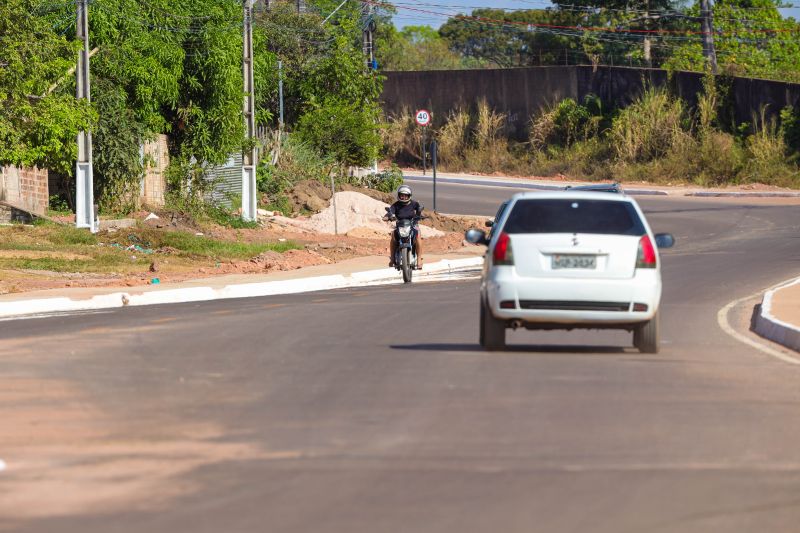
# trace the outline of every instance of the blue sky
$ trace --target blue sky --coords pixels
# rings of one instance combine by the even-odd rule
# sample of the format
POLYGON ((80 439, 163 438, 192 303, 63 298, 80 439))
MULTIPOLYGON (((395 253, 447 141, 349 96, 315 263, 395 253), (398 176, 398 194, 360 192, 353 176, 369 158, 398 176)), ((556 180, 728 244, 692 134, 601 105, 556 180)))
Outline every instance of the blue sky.
MULTIPOLYGON (((402 27, 409 25, 427 25, 437 28, 446 20, 447 16, 438 16, 434 14, 411 10, 406 8, 413 7, 420 10, 442 13, 468 13, 472 9, 480 7, 488 7, 510 9, 539 9, 553 5, 547 0, 503 0, 499 1, 481 0, 397 0, 397 14, 394 18, 395 26, 402 27)), ((800 7, 781 10, 784 16, 790 16, 800 20, 800 7)), ((800 5, 800 0, 793 2, 789 1, 785 2, 800 5)))

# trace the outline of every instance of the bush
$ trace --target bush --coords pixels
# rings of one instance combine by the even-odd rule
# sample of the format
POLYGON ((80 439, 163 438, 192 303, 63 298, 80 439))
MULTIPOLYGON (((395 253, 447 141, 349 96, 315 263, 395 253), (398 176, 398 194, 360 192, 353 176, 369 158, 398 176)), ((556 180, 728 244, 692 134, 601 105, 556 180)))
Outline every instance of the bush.
POLYGON ((67 199, 60 195, 50 195, 48 208, 50 212, 61 214, 68 214, 73 213, 69 206, 67 199))
POLYGON ((348 183, 377 190, 386 193, 393 193, 399 186, 403 184, 404 180, 402 172, 394 163, 389 169, 386 169, 376 174, 371 174, 358 178, 349 178, 348 183))
POLYGON ((588 94, 585 99, 585 105, 578 104, 573 98, 567 98, 549 108, 544 110, 537 116, 531 118, 530 124, 529 143, 533 149, 541 151, 554 146, 567 147, 578 141, 584 141, 598 134, 604 118, 602 114, 602 105, 598 97, 588 94))
POLYGON ((381 141, 376 124, 376 116, 372 109, 362 104, 351 104, 329 98, 322 106, 312 108, 300 118, 297 127, 297 134, 300 140, 316 151, 331 156, 341 167, 354 166, 364 167, 373 163, 377 158, 381 141))
POLYGON ((754 117, 755 132, 746 139, 745 145, 747 162, 743 170, 743 177, 744 181, 750 181, 776 185, 797 185, 798 177, 798 170, 796 166, 787 164, 787 154, 788 150, 783 133, 779 130, 776 119, 766 120, 766 110, 762 109, 760 117, 754 117))
POLYGON ((663 89, 647 89, 638 100, 620 112, 613 122, 610 134, 610 140, 615 149, 617 158, 621 161, 630 163, 639 162, 647 162, 666 155, 677 145, 683 141, 686 134, 685 127, 687 116, 685 105, 681 99, 673 98, 663 89))
POLYGON ((291 134, 280 140, 280 145, 276 147, 277 165, 272 165, 271 160, 262 159, 257 169, 257 188, 263 194, 262 203, 268 210, 279 211, 288 217, 292 212, 292 205, 286 193, 298 182, 308 180, 326 181, 334 165, 331 159, 322 157, 314 150, 299 140, 298 136, 291 134))

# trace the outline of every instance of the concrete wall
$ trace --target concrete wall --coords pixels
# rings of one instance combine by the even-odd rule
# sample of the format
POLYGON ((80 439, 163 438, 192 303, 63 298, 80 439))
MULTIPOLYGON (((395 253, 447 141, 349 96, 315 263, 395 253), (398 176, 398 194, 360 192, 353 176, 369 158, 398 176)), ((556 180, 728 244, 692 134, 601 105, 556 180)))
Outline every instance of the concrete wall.
POLYGON ((166 180, 165 173, 169 164, 168 137, 165 135, 159 135, 155 141, 144 144, 142 149, 145 165, 145 174, 142 179, 139 202, 140 204, 153 207, 162 207, 164 204, 164 196, 166 189, 166 180))
MULTIPOLYGON (((450 111, 459 107, 473 109, 478 101, 483 98, 497 111, 508 113, 509 128, 515 136, 524 137, 530 116, 535 115, 544 106, 568 97, 581 101, 588 93, 599 96, 607 108, 621 107, 630 103, 640 94, 647 83, 657 86, 669 85, 672 90, 691 104, 696 103, 698 92, 702 91, 702 73, 677 72, 670 78, 665 70, 620 67, 562 66, 527 67, 526 68, 444 71, 386 72, 383 92, 384 110, 389 114, 401 112, 405 108, 412 110, 426 108, 433 114, 434 126, 441 125, 450 111)), ((800 85, 757 79, 737 78, 732 82, 731 97, 737 123, 749 122, 762 105, 768 105, 768 111, 775 114, 788 105, 800 106, 800 85)))
POLYGON ((36 214, 43 215, 47 213, 49 202, 48 171, 44 169, 32 168, 21 168, 13 166, 4 166, 0 178, 0 200, 21 208, 36 214))

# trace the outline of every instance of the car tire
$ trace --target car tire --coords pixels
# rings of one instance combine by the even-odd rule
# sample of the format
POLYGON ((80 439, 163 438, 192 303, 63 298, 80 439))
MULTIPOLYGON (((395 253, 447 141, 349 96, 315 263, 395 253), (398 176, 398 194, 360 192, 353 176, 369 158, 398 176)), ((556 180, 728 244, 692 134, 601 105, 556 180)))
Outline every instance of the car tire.
POLYGON ((633 333, 633 344, 642 353, 655 354, 659 352, 660 343, 659 328, 659 318, 657 313, 651 320, 643 324, 636 326, 633 333))
POLYGON ((506 328, 504 322, 495 318, 487 307, 483 298, 481 298, 480 311, 480 330, 479 341, 481 346, 485 349, 490 351, 501 350, 505 349, 506 344, 505 341, 506 328))

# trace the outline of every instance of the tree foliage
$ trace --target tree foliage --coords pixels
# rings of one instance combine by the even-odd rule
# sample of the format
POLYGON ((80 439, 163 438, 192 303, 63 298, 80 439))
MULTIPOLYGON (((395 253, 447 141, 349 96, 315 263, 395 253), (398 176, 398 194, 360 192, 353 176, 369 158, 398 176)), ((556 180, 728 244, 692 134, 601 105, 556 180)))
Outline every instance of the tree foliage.
POLYGON ((393 25, 384 25, 379 27, 377 35, 376 52, 378 63, 383 70, 446 70, 479 67, 482 62, 460 54, 450 49, 449 41, 441 37, 438 31, 428 26, 407 26, 398 31, 393 25))
POLYGON ((381 90, 381 79, 373 72, 366 71, 363 57, 357 41, 352 38, 358 23, 351 19, 342 21, 339 27, 330 30, 331 42, 329 51, 316 57, 309 65, 299 86, 303 101, 303 113, 299 120, 297 130, 302 140, 322 153, 329 154, 342 165, 369 165, 377 157, 380 141, 377 129, 380 113, 378 102, 381 90))
MULTIPOLYGON (((718 64, 722 72, 731 75, 769 78, 800 82, 800 25, 794 19, 782 17, 778 9, 781 3, 775 0, 720 0, 713 5, 714 26, 717 33, 714 38, 718 64)), ((676 70, 705 70, 707 66, 701 43, 695 40, 676 47, 664 66, 676 70)), ((689 12, 694 15, 700 15, 699 4, 695 3, 689 12)))
POLYGON ((75 139, 79 131, 90 129, 96 116, 87 102, 80 102, 66 91, 70 84, 58 86, 58 82, 67 76, 77 57, 77 45, 62 35, 58 34, 43 16, 37 2, 30 0, 6 0, 0 7, 0 164, 35 165, 66 171, 70 170, 77 154, 75 139))

